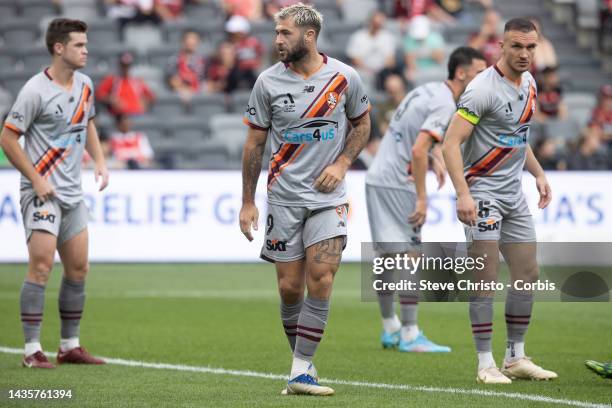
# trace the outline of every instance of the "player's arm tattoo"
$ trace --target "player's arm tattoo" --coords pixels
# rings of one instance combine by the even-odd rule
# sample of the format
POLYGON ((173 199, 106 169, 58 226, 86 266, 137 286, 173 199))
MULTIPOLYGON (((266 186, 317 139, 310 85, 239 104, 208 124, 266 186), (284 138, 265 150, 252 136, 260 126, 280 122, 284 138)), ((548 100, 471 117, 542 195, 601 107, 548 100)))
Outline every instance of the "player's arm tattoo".
POLYGON ((328 239, 315 244, 315 249, 314 262, 320 264, 327 264, 335 266, 338 266, 340 263, 342 255, 342 251, 343 237, 337 237, 335 238, 328 239))
POLYGON ((363 117, 351 122, 353 127, 347 136, 345 147, 341 154, 349 159, 351 163, 356 159, 361 151, 366 145, 369 139, 371 126, 369 113, 366 113, 363 117))
POLYGON ((254 200, 257 183, 262 167, 262 160, 265 148, 267 133, 266 131, 262 131, 250 129, 247 140, 244 147, 242 168, 243 188, 243 203, 248 202, 253 202, 254 200))

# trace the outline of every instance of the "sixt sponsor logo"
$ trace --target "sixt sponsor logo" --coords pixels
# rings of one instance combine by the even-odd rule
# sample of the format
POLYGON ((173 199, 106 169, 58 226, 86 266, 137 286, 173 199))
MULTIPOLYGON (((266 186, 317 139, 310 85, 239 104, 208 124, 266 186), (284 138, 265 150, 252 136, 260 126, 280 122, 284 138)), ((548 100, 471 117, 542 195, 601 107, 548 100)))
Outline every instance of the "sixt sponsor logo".
POLYGON ((282 241, 274 239, 272 240, 268 239, 266 242, 266 248, 271 251, 279 251, 283 252, 287 250, 286 249, 287 241, 282 241))
POLYGON ((478 228, 479 232, 495 231, 500 229, 500 223, 501 222, 490 219, 488 220, 479 222, 478 224, 478 228))
POLYGON ((281 135, 283 142, 296 144, 305 143, 321 142, 334 140, 338 132, 338 123, 334 121, 324 120, 319 119, 308 122, 300 126, 289 128, 282 131, 281 135))
POLYGON ((48 221, 53 224, 55 222, 56 216, 57 215, 52 214, 45 210, 41 211, 37 211, 33 213, 33 220, 34 222, 43 221, 48 221))
POLYGON ((513 147, 526 145, 528 140, 529 129, 529 125, 527 124, 520 127, 511 134, 509 135, 503 135, 505 134, 498 135, 498 140, 501 145, 513 147))

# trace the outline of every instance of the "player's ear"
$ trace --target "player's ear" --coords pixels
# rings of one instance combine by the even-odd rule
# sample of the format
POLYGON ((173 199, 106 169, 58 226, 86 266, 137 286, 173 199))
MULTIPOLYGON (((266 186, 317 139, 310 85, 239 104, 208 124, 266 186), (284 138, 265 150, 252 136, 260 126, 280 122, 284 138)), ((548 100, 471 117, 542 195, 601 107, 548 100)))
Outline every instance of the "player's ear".
POLYGON ((62 43, 58 42, 56 42, 53 47, 54 51, 54 55, 55 54, 61 55, 64 49, 64 45, 62 43))

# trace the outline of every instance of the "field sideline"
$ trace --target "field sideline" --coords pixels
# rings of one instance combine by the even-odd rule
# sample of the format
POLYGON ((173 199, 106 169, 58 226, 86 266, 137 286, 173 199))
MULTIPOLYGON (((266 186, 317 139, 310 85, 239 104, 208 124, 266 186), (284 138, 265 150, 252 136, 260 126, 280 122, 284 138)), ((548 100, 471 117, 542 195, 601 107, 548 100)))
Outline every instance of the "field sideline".
MULTIPOLYGON (((279 395, 290 366, 290 352, 280 325, 274 274, 271 266, 262 264, 126 265, 96 265, 92 266, 87 288, 88 296, 81 333, 82 342, 92 353, 118 360, 104 367, 82 367, 64 366, 52 371, 21 369, 18 351, 23 346, 19 318, 19 291, 24 275, 25 265, 0 265, 0 406, 40 406, 40 402, 7 400, 7 389, 73 389, 73 401, 53 405, 92 406, 181 406, 313 406, 313 397, 283 397, 279 395)), ((420 324, 430 338, 453 347, 451 355, 408 355, 381 349, 378 341, 380 326, 376 303, 361 303, 359 264, 344 264, 339 271, 326 334, 315 359, 320 376, 334 380, 337 396, 316 400, 318 406, 484 406, 601 406, 612 402, 612 381, 605 381, 589 373, 583 366, 584 359, 612 360, 612 305, 608 303, 537 303, 527 338, 527 351, 538 363, 559 373, 559 380, 551 383, 517 382, 509 386, 484 387, 475 383, 475 357, 465 303, 440 304, 424 303, 420 310, 420 324)), ((57 267, 48 286, 42 340, 45 350, 54 354, 58 345, 59 323, 57 296, 61 271, 57 267)), ((505 333, 502 304, 497 302, 494 338, 495 355, 498 363, 502 356, 505 333)))

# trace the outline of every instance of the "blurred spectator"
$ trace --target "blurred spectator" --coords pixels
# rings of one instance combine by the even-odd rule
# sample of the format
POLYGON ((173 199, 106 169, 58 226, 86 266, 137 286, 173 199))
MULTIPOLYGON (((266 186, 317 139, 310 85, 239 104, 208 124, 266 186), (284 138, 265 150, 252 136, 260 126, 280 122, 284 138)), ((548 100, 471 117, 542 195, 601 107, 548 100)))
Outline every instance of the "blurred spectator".
POLYGON ((377 120, 378 124, 378 128, 380 135, 384 135, 395 111, 403 99, 406 94, 407 89, 407 85, 404 79, 400 75, 394 74, 386 77, 384 83, 385 99, 382 103, 377 104, 376 111, 377 120))
POLYGON ((555 49, 550 40, 546 38, 542 30, 542 26, 538 18, 532 17, 528 19, 535 25, 539 35, 538 47, 537 45, 534 56, 534 63, 532 66, 533 73, 540 72, 547 67, 557 67, 557 57, 555 49))
POLYGON ((602 85, 599 91, 598 102, 592 113, 590 124, 591 127, 596 127, 601 129, 602 137, 605 142, 609 144, 612 143, 612 84, 602 85))
POLYGON ((351 170, 367 170, 375 157, 381 141, 381 137, 370 137, 369 141, 361 152, 351 166, 351 170))
POLYGON ((558 119, 562 120, 568 118, 568 109, 562 99, 562 89, 560 83, 560 79, 557 71, 557 67, 546 67, 538 77, 537 86, 538 84, 538 93, 537 97, 538 107, 535 114, 535 119, 540 122, 544 122, 550 118, 558 119))
POLYGON ((236 59, 233 46, 227 42, 222 42, 219 45, 215 54, 208 65, 206 73, 206 90, 213 93, 220 92, 224 92, 227 88, 227 86, 229 75, 235 65, 236 59))
POLYGON ((222 0, 222 6, 226 16, 241 16, 246 18, 252 21, 260 19, 262 16, 262 0, 222 0))
POLYGON ((134 60, 133 54, 124 51, 119 58, 119 75, 109 75, 104 78, 97 89, 96 96, 99 102, 105 104, 108 108, 111 114, 116 115, 124 114, 131 115, 137 115, 145 113, 148 109, 149 105, 155 100, 155 95, 145 83, 142 79, 130 76, 130 68, 134 60))
MULTIPOLYGON (((104 155, 107 166, 110 169, 121 169, 125 168, 125 164, 120 162, 116 160, 112 154, 111 146, 109 137, 107 131, 103 128, 99 128, 99 138, 102 151, 104 155)), ((87 151, 88 150, 84 150, 81 164, 83 168, 94 168, 95 163, 87 151)))
POLYGON ((147 168, 151 166, 152 160, 154 154, 148 139, 145 133, 141 131, 132 131, 130 118, 126 115, 118 115, 116 118, 116 130, 110 136, 110 146, 113 158, 123 164, 124 168, 134 169, 147 168))
POLYGON ((439 22, 447 24, 455 24, 468 25, 473 23, 474 19, 472 15, 467 11, 465 7, 467 3, 478 3, 485 9, 492 7, 492 0, 435 0, 435 6, 430 10, 429 15, 430 17, 439 22))
POLYGON ((263 9, 266 17, 272 19, 277 12, 283 8, 300 2, 304 4, 310 4, 310 1, 306 0, 264 0, 263 9))
POLYGON ((159 19, 164 22, 175 21, 183 17, 184 7, 185 0, 154 0, 154 10, 159 19))
POLYGON ((606 36, 610 37, 612 32, 612 0, 601 0, 600 7, 600 25, 598 33, 598 44, 600 51, 604 52, 604 39, 606 36))
POLYGON ((405 76, 407 80, 414 81, 418 75, 420 71, 425 71, 435 67, 443 69, 443 65, 445 57, 444 49, 445 45, 444 39, 440 33, 434 30, 428 17, 421 15, 415 17, 410 21, 408 33, 403 42, 403 49, 405 56, 406 71, 405 76))
POLYGON ((552 139, 543 137, 536 142, 534 149, 534 154, 544 170, 562 170, 566 169, 567 165, 557 152, 557 147, 555 143, 552 139))
POLYGON ((188 30, 183 33, 181 50, 177 55, 173 57, 167 69, 168 82, 171 89, 178 93, 184 101, 188 101, 194 93, 198 93, 201 89, 202 82, 205 78, 206 66, 206 61, 203 55, 198 52, 200 44, 200 34, 192 30, 188 30))
POLYGON ((500 22, 500 15, 495 9, 488 9, 484 15, 480 31, 472 34, 468 40, 468 44, 469 46, 478 50, 485 56, 488 66, 495 64, 499 60, 501 53, 500 42, 502 39, 499 34, 500 22))
POLYGON ((384 28, 386 20, 384 13, 377 11, 371 17, 367 28, 362 28, 351 35, 347 47, 347 54, 351 61, 353 67, 357 69, 363 80, 371 90, 377 77, 384 70, 392 70, 395 65, 396 42, 394 36, 384 28))
POLYGON ((610 169, 609 152, 603 145, 597 132, 595 129, 585 128, 581 135, 576 148, 568 155, 568 170, 606 170, 610 169))
POLYGON ((234 15, 225 23, 225 30, 228 34, 228 41, 233 47, 235 58, 235 63, 228 75, 227 80, 226 92, 230 93, 236 89, 251 89, 256 80, 259 69, 262 63, 262 56, 264 52, 263 46, 257 38, 249 35, 250 29, 250 23, 244 16, 234 15))
POLYGON ((393 7, 392 16, 396 18, 410 20, 415 17, 428 14, 432 9, 436 6, 433 0, 393 0, 393 7))
POLYGON ((129 23, 137 23, 152 22, 156 24, 160 22, 159 18, 155 12, 154 5, 154 0, 104 0, 107 8, 107 15, 109 18, 119 21, 120 29, 123 31, 124 26, 129 23))

